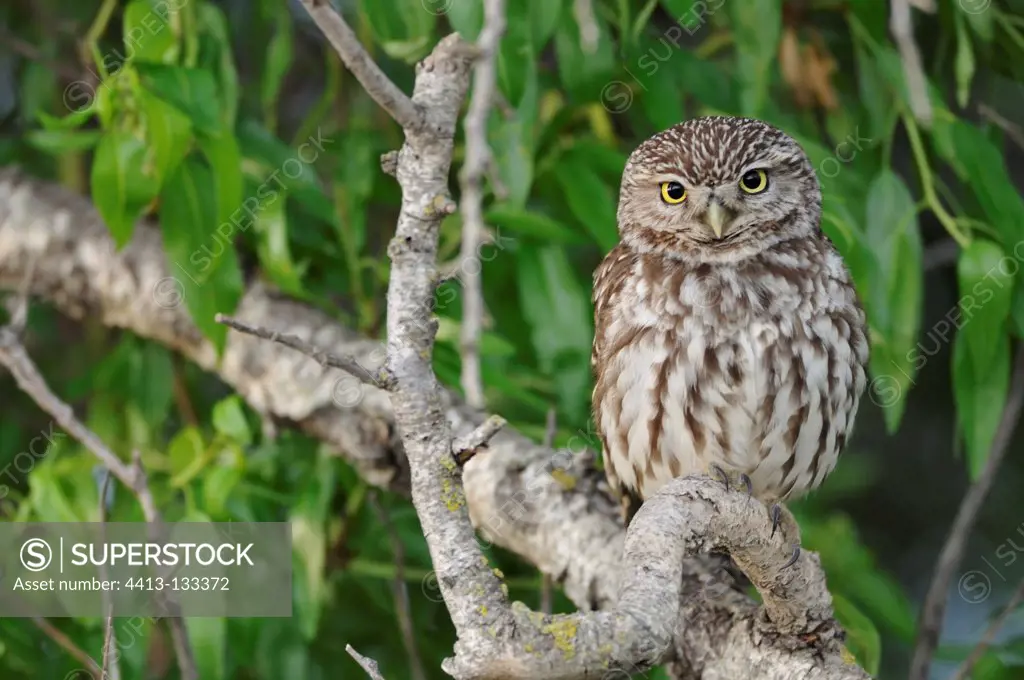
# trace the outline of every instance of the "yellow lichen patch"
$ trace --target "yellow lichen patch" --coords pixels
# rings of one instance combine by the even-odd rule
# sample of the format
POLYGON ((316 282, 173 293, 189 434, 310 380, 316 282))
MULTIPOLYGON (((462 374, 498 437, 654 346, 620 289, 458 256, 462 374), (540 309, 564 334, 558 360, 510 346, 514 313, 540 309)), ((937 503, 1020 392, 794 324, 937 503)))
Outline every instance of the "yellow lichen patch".
POLYGON ((493 568, 492 571, 497 578, 502 580, 505 578, 503 572, 498 568, 493 568))
POLYGON ((500 587, 501 587, 501 591, 504 597, 508 599, 509 593, 508 586, 504 583, 502 583, 500 587))
POLYGON ((848 664, 856 664, 857 662, 855 657, 845 645, 841 649, 841 657, 844 662, 848 664))
POLYGON ((455 473, 457 468, 455 460, 452 456, 441 456, 441 465, 449 472, 453 474, 455 473))
POLYGON ((577 632, 577 626, 575 620, 570 617, 568 617, 560 621, 555 621, 541 628, 541 632, 551 635, 554 641, 555 647, 562 651, 565 659, 571 659, 575 654, 575 640, 577 632))
POLYGON ((482 616, 486 617, 488 612, 488 608, 484 605, 480 605, 477 609, 478 613, 482 616))
POLYGON ((574 476, 560 469, 553 469, 551 475, 565 490, 570 491, 575 488, 577 481, 574 476))
POLYGON ((464 496, 459 489, 455 487, 449 479, 444 479, 442 482, 442 498, 450 512, 455 512, 463 507, 465 500, 464 496))

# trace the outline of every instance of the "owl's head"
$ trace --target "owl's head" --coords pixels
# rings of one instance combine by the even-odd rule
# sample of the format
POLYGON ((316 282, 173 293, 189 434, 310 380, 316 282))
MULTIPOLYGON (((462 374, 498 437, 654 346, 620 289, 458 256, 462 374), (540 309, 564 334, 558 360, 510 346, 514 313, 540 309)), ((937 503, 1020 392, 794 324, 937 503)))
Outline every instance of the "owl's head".
POLYGON ((623 240, 637 249, 661 252, 669 256, 706 261, 738 261, 758 253, 778 242, 814 235, 820 228, 821 196, 819 183, 809 160, 797 142, 778 129, 758 120, 727 117, 704 117, 683 122, 646 140, 631 154, 623 174, 618 210, 619 231, 623 240))

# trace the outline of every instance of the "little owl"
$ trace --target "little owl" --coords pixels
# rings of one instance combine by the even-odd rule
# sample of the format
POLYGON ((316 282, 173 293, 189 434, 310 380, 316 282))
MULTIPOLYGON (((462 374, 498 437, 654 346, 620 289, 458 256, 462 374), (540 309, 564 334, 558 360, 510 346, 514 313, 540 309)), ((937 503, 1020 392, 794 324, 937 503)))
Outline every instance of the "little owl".
POLYGON ((852 427, 865 383, 869 348, 865 317, 843 260, 820 228, 822 194, 814 170, 802 148, 789 136, 762 121, 726 117, 704 117, 681 123, 646 140, 631 155, 623 173, 617 217, 620 242, 604 259, 594 274, 595 336, 591 360, 596 376, 592 402, 604 449, 607 480, 622 499, 627 523, 640 503, 673 478, 699 472, 740 479, 750 493, 771 506, 773 527, 779 525, 782 502, 818 486, 834 468, 852 427))

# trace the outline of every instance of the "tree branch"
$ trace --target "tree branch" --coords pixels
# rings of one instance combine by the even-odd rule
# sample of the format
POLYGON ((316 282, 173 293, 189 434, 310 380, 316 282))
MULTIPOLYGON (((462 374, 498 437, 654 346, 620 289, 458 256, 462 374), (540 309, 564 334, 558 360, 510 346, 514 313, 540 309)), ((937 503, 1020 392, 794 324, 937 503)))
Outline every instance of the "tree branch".
POLYGON ((378 665, 376 661, 360 654, 350 645, 346 645, 346 651, 363 669, 372 680, 384 680, 383 676, 380 674, 378 665))
POLYGON ((980 475, 965 494, 939 557, 931 583, 922 606, 911 666, 909 680, 927 680, 933 655, 939 641, 950 583, 959 565, 970 534, 986 497, 993 485, 1024 405, 1024 344, 1017 349, 1009 394, 1000 423, 993 440, 990 454, 980 475))
POLYGON ((327 38, 346 66, 375 101, 383 108, 405 129, 419 130, 425 123, 424 112, 389 79, 362 47, 355 34, 340 15, 332 7, 329 0, 300 0, 312 19, 327 38))
POLYGON ((493 160, 487 140, 487 124, 496 89, 495 60, 500 41, 505 29, 504 0, 484 0, 484 25, 476 45, 482 54, 473 69, 474 92, 464 123, 466 142, 466 156, 460 175, 462 189, 460 206, 463 222, 461 250, 462 322, 460 333, 461 383, 469 407, 483 410, 485 403, 480 364, 479 346, 483 323, 484 307, 479 251, 485 229, 483 218, 483 179, 493 160))

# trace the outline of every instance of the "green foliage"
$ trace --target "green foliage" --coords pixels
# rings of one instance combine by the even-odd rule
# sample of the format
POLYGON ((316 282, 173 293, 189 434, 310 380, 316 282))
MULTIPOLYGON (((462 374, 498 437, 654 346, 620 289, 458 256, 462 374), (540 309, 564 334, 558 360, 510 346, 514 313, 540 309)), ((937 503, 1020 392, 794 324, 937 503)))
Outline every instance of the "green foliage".
MULTIPOLYGON (((861 405, 861 423, 879 406, 888 432, 898 433, 924 365, 949 350, 958 432, 964 441, 966 472, 975 478, 986 461, 1008 390, 1011 339, 1024 337, 1024 202, 1003 156, 1004 131, 972 114, 980 103, 999 101, 1005 110, 1019 111, 1024 43, 1021 0, 997 0, 976 13, 971 3, 940 0, 933 16, 914 11, 934 116, 930 124, 914 118, 900 54, 889 37, 887 4, 876 0, 793 2, 770 0, 594 0, 595 44, 583 36, 571 0, 508 0, 507 28, 496 62, 500 100, 487 121, 497 180, 488 184, 484 214, 493 236, 472 261, 459 261, 460 217, 453 214, 442 226, 441 255, 454 275, 481 265, 489 320, 480 346, 489 407, 529 436, 543 437, 547 410, 558 407, 558 446, 594 430, 589 421, 592 271, 615 241, 618 182, 629 152, 645 137, 686 117, 717 113, 758 116, 787 130, 804 145, 824 187, 823 228, 847 261, 868 314, 872 340, 871 383, 861 405), (937 324, 924 322, 928 246, 944 239, 957 242, 956 304, 937 324)), ((67 83, 41 63, 27 62, 16 72, 18 138, 0 137, 0 163, 17 162, 70 186, 86 189, 120 249, 130 243, 140 217, 158 222, 171 275, 167 304, 184 304, 204 336, 222 350, 227 333, 213 315, 235 311, 246 282, 258 278, 375 338, 382 335, 388 263, 385 253, 401 200, 397 185, 379 171, 379 156, 401 144, 401 133, 350 77, 297 3, 167 3, 54 0, 47 12, 86 37, 82 52, 95 82, 67 83)), ((89 332, 82 359, 56 373, 55 386, 121 456, 140 449, 167 518, 288 521, 293 528, 293 620, 208 619, 188 622, 204 679, 357 677, 343 641, 380 660, 385 677, 412 677, 396 620, 394 549, 354 471, 304 436, 259 427, 262 416, 162 347, 131 337, 89 332)), ((915 634, 915 607, 840 508, 869 493, 881 470, 849 454, 818 496, 797 505, 806 547, 820 552, 850 651, 872 672, 893 667, 892 653, 915 634)), ((480 0, 354 0, 341 3, 353 28, 394 81, 408 91, 415 63, 450 29, 475 39, 484 20, 480 0)), ((98 496, 88 453, 65 436, 9 492, 10 520, 95 520, 98 496)), ((380 496, 401 544, 419 652, 432 679, 453 644, 453 630, 429 577, 430 559, 415 514, 406 500, 380 496)), ((34 627, 0 620, 0 674, 8 678, 64 677, 75 664, 34 627)), ((461 308, 457 279, 437 289, 435 371, 448 385, 458 385, 461 308)), ((76 42, 30 13, 0 7, 0 18, 47 56, 72 55, 76 42)), ((148 650, 167 644, 162 626, 145 625, 122 659, 125 680, 147 677, 148 650)), ((494 549, 515 596, 535 606, 540 596, 536 569, 494 549)), ((9 462, 42 423, 0 418, 0 465, 9 462)), ((1014 678, 1022 662, 1011 641, 983 659, 975 678, 1014 678)), ((67 620, 58 626, 84 649, 99 650, 103 632, 97 620, 67 620)), ((142 516, 128 494, 119 493, 111 517, 130 522, 142 516)), ((459 130, 453 181, 465 152, 459 130)), ((572 608, 558 592, 555 608, 572 608)), ((54 320, 32 318, 35 330, 54 320)))

